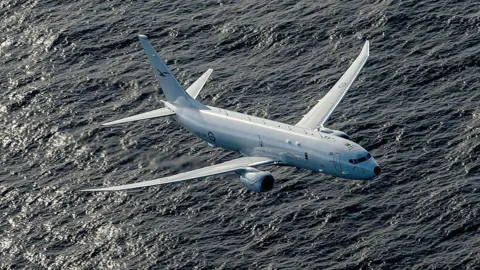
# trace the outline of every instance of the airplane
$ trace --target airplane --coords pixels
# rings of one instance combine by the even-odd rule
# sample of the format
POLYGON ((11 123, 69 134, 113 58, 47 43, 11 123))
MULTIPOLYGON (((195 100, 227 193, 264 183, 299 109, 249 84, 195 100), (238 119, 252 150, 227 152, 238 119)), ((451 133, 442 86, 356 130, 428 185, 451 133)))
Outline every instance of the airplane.
POLYGON ((369 55, 369 41, 365 42, 361 52, 348 69, 325 96, 296 124, 292 125, 202 104, 196 98, 210 76, 213 70, 209 69, 189 87, 185 91, 154 49, 145 35, 137 35, 155 73, 167 101, 162 101, 165 106, 159 109, 114 121, 102 125, 106 126, 153 118, 171 116, 190 132, 213 147, 219 147, 239 152, 242 157, 218 164, 153 180, 110 187, 85 189, 86 192, 125 190, 196 179, 234 172, 240 175, 240 182, 249 190, 255 192, 267 192, 274 188, 275 180, 270 172, 259 170, 259 167, 270 165, 289 166, 305 169, 347 179, 367 180, 375 178, 381 173, 381 169, 371 154, 358 144, 350 140, 348 135, 344 132, 327 128, 324 124, 342 99, 365 64, 369 55))

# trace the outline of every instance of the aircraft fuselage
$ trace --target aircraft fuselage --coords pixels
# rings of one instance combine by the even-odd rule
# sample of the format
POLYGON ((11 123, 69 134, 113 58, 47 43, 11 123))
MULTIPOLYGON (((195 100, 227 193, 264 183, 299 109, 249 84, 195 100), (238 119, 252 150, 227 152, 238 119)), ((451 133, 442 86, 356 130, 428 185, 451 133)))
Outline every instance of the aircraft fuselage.
POLYGON ((254 156, 269 157, 276 160, 281 160, 282 164, 306 169, 348 179, 370 179, 376 176, 373 169, 378 165, 372 156, 362 163, 353 164, 348 160, 369 156, 368 152, 359 145, 346 139, 316 131, 227 110, 208 106, 208 109, 201 110, 187 107, 175 107, 176 114, 174 117, 187 129, 198 137, 211 145, 240 152, 243 156, 254 156))

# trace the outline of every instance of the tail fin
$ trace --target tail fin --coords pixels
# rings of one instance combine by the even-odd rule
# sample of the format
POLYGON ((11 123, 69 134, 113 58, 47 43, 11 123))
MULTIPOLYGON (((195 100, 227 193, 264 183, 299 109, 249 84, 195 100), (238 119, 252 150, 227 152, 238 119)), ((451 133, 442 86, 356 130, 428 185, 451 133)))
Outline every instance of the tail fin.
POLYGON ((190 97, 182 87, 168 68, 164 62, 158 55, 154 49, 149 42, 147 36, 143 35, 138 35, 138 36, 146 54, 147 54, 149 60, 162 89, 168 101, 175 105, 190 107, 198 107, 202 106, 199 102, 190 97))

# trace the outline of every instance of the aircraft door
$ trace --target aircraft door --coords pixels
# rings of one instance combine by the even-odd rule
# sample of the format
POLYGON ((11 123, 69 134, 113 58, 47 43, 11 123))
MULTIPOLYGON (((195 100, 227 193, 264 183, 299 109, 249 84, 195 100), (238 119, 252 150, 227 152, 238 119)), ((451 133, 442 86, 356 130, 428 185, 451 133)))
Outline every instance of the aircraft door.
POLYGON ((333 157, 333 161, 335 169, 339 172, 342 172, 341 161, 340 163, 341 159, 341 154, 339 153, 335 153, 333 157))

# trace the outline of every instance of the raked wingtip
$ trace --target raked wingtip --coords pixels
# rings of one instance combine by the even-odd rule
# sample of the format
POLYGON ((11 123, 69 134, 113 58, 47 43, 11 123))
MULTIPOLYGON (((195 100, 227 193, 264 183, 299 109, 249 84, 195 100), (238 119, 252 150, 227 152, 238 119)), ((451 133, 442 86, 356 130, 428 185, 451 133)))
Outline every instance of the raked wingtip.
POLYGON ((369 53, 369 47, 370 43, 369 40, 366 40, 366 41, 364 45, 363 49, 368 55, 369 53))
POLYGON ((82 192, 95 192, 108 191, 103 189, 104 188, 100 188, 98 189, 83 189, 79 191, 82 192))

